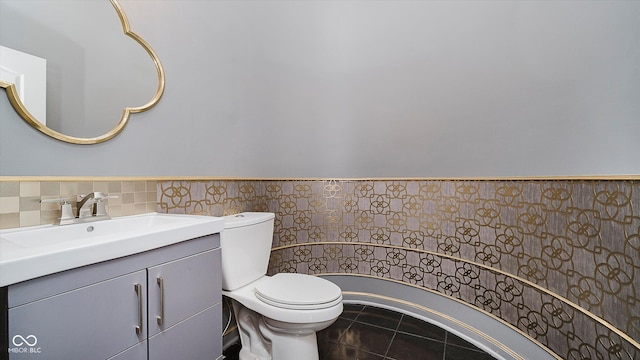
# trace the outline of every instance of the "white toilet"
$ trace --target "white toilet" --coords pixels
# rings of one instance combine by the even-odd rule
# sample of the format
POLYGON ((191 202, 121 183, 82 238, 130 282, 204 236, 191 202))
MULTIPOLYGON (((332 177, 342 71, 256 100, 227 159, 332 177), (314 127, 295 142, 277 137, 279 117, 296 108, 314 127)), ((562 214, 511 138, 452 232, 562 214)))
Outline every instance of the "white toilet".
POLYGON ((233 300, 233 307, 242 345, 239 360, 319 360, 316 332, 329 326, 336 320, 343 310, 341 289, 330 281, 309 275, 289 273, 280 273, 270 277, 266 275, 271 250, 275 217, 273 213, 249 212, 225 217, 225 228, 221 235, 222 261, 222 284, 223 294, 233 300))

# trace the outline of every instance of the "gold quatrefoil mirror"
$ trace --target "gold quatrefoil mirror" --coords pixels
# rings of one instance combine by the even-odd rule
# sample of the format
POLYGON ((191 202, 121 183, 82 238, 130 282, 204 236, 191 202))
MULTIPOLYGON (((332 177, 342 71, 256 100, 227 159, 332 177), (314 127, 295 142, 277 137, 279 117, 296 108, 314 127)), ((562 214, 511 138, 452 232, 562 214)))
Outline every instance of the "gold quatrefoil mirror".
POLYGON ((72 1, 68 0, 0 0, 0 87, 4 88, 10 102, 17 112, 28 124, 45 134, 61 141, 78 144, 97 144, 111 139, 123 131, 132 114, 146 111, 156 105, 162 96, 165 86, 164 70, 157 55, 148 43, 131 29, 123 7, 117 0, 72 1))

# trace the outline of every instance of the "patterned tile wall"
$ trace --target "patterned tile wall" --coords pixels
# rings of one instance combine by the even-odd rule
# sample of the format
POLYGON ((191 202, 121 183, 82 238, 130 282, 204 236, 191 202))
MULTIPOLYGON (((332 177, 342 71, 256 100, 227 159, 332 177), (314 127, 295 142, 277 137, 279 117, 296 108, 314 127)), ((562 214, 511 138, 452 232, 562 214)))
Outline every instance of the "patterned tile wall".
POLYGON ((81 195, 96 191, 107 193, 119 197, 107 199, 107 209, 110 216, 115 217, 152 212, 156 211, 157 181, 138 181, 0 181, 0 229, 30 226, 53 223, 59 215, 60 204, 54 203, 40 203, 40 199, 68 198, 76 210, 75 203, 78 195, 81 195))
POLYGON ((509 323, 565 359, 640 359, 640 300, 637 292, 640 286, 640 182, 617 180, 456 181, 380 180, 367 181, 309 180, 237 181, 163 181, 158 183, 159 212, 205 214, 217 216, 245 211, 269 211, 277 213, 270 273, 284 272, 361 274, 402 281, 464 301, 509 323))

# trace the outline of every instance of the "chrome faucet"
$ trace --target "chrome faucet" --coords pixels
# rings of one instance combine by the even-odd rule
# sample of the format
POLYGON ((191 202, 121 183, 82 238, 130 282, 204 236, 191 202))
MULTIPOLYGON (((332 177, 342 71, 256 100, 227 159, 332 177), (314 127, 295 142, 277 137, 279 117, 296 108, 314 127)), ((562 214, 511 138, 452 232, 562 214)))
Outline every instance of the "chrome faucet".
POLYGON ((81 199, 77 205, 77 219, 95 218, 94 220, 110 219, 110 218, 106 211, 104 199, 105 200, 108 198, 113 198, 117 196, 109 196, 101 192, 94 192, 87 194, 80 197, 81 199))
POLYGON ((77 196, 79 197, 77 214, 74 214, 69 199, 64 198, 60 199, 44 199, 40 200, 40 203, 60 203, 60 217, 52 224, 57 225, 65 225, 82 223, 86 222, 111 219, 105 206, 105 200, 119 197, 114 195, 109 195, 99 192, 93 192, 86 195, 77 196))
POLYGON ((56 202, 61 204, 60 217, 55 220, 54 225, 64 225, 88 222, 102 220, 106 220, 111 218, 106 212, 105 201, 109 198, 116 198, 119 196, 109 195, 99 192, 93 192, 88 194, 78 196, 79 200, 77 204, 77 212, 74 216, 72 209, 72 205, 67 198, 53 199, 44 199, 40 200, 40 203, 51 203, 56 202))

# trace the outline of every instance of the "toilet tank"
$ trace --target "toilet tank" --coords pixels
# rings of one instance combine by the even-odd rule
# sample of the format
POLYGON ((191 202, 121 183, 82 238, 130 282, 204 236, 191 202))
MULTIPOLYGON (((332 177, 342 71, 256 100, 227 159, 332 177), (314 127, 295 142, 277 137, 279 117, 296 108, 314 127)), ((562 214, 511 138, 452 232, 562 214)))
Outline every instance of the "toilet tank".
POLYGON ((247 212, 224 217, 225 223, 224 230, 221 235, 222 289, 228 291, 233 291, 258 279, 266 274, 272 245, 275 215, 271 213, 259 212, 247 212))

